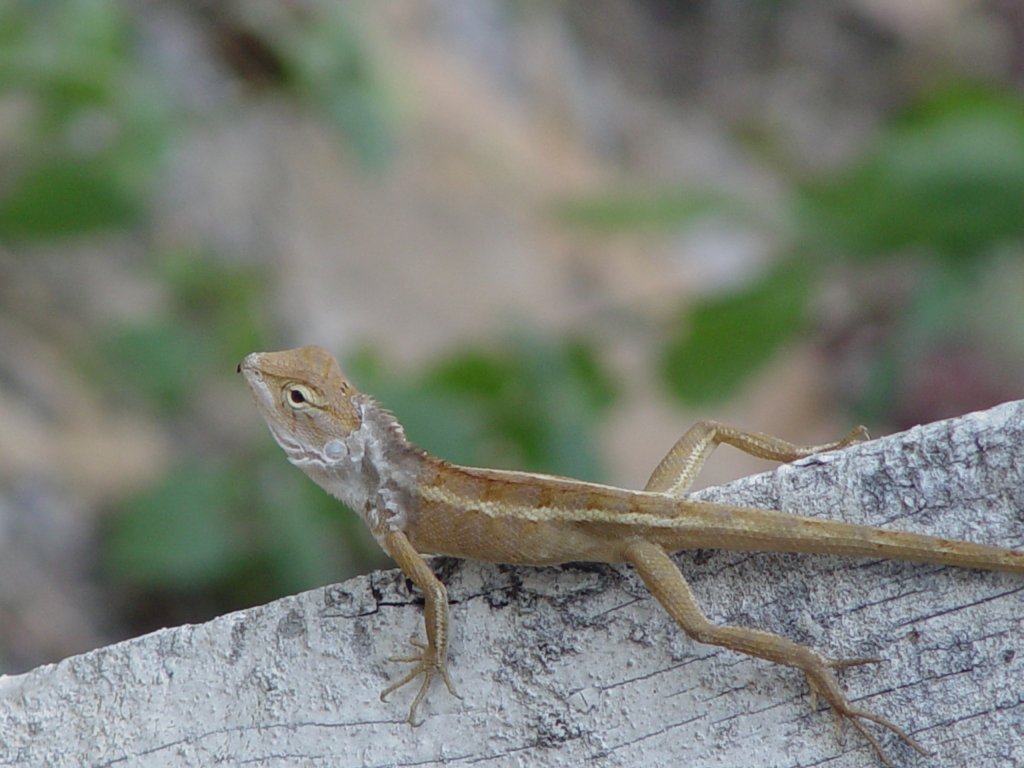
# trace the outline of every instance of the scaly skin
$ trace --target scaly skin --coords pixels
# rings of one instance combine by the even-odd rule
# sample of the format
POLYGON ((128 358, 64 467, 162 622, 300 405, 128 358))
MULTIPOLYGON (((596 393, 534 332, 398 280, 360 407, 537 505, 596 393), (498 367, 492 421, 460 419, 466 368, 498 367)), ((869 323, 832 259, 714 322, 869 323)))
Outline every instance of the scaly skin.
POLYGON ((251 354, 239 365, 261 414, 289 459, 323 488, 361 515, 382 547, 424 594, 426 639, 411 656, 396 659, 414 664, 410 672, 383 691, 382 697, 421 677, 421 685, 410 708, 409 721, 416 725, 416 712, 434 678, 440 677, 454 695, 446 664, 449 629, 447 594, 420 553, 431 553, 501 563, 547 565, 572 561, 629 562, 664 608, 691 638, 803 670, 813 694, 822 696, 840 719, 848 720, 868 740, 883 763, 892 765, 864 721, 884 726, 921 753, 924 748, 888 719, 850 704, 831 669, 877 659, 827 660, 807 647, 766 631, 712 624, 701 611, 687 582, 667 553, 692 548, 819 553, 904 560, 1024 573, 1023 552, 934 537, 797 516, 776 511, 699 502, 685 496, 703 463, 718 444, 727 443, 756 456, 785 462, 845 446, 868 437, 861 427, 835 443, 803 448, 764 434, 743 432, 714 422, 700 422, 686 433, 657 467, 642 492, 542 474, 463 467, 447 463, 410 444, 396 420, 367 396, 356 391, 327 350, 309 346, 287 351, 251 354))

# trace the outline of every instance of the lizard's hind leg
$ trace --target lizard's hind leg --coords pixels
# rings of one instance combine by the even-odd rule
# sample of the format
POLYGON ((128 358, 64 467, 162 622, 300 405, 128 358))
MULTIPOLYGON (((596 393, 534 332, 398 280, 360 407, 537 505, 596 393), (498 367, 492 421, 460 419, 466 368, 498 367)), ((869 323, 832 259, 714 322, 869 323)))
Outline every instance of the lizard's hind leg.
POLYGON ((648 589, 683 630, 696 641, 719 646, 777 663, 800 669, 806 676, 813 696, 818 695, 826 700, 840 721, 849 721, 870 743, 884 764, 891 765, 878 740, 866 727, 864 721, 871 721, 889 730, 920 753, 927 754, 923 747, 898 726, 882 716, 854 706, 845 695, 830 668, 875 661, 869 658, 835 662, 827 660, 809 648, 773 633, 744 627, 714 624, 703 614, 689 585, 675 564, 662 547, 652 542, 637 539, 626 548, 623 558, 635 567, 648 589))
POLYGON ((645 487, 645 491, 666 493, 673 496, 681 496, 689 490, 705 462, 717 446, 724 443, 732 446, 750 455, 775 461, 788 462, 818 453, 842 448, 868 438, 868 433, 863 426, 857 427, 839 441, 813 446, 800 446, 766 434, 745 431, 714 421, 700 421, 692 426, 676 443, 655 469, 645 487))

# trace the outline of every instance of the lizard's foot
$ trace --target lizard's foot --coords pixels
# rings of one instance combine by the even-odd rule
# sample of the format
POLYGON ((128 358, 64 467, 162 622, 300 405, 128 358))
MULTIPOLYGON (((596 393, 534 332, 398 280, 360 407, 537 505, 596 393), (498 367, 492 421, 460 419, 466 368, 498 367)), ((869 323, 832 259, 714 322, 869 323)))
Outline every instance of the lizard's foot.
MULTIPOLYGON (((828 670, 822 667, 818 669, 805 669, 811 692, 812 706, 820 694, 829 704, 835 717, 837 730, 841 737, 842 723, 849 722, 870 743, 882 763, 891 768, 892 764, 882 748, 878 740, 867 728, 864 721, 871 721, 889 730, 922 755, 928 755, 927 750, 900 727, 881 715, 853 706, 842 691, 834 677, 828 670)), ((878 658, 853 658, 855 659, 834 660, 826 662, 828 667, 840 668, 878 662, 878 658)))
POLYGON ((838 448, 845 447, 854 444, 870 440, 870 434, 865 426, 861 425, 855 427, 845 436, 834 444, 838 448))
MULTIPOLYGON (((817 700, 819 684, 826 690, 832 690, 833 696, 837 696, 844 701, 846 700, 833 676, 829 675, 817 684, 811 671, 805 670, 809 683, 811 705, 812 709, 817 709, 817 700)), ((852 657, 854 658, 833 659, 821 658, 820 661, 823 666, 832 669, 844 669, 849 667, 879 663, 884 660, 879 657, 852 657)))
POLYGON ((456 691, 448 673, 446 661, 442 659, 432 645, 411 639, 410 643, 421 651, 408 656, 392 657, 388 661, 403 663, 411 663, 415 665, 410 672, 384 689, 379 696, 382 701, 393 692, 422 676, 423 679, 410 707, 408 721, 411 726, 419 726, 423 721, 416 721, 416 711, 426 695, 435 677, 440 676, 451 694, 457 698, 461 698, 456 691))

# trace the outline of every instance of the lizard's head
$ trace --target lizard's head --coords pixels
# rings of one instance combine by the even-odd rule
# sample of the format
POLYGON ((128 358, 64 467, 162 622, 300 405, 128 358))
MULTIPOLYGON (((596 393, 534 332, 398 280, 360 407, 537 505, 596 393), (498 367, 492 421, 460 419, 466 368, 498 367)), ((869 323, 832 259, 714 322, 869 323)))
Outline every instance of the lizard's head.
POLYGON ((249 354, 238 366, 252 392, 256 405, 277 441, 296 464, 333 458, 347 437, 361 427, 361 410, 354 398, 358 393, 341 371, 334 357, 324 349, 313 345, 290 350, 249 354))

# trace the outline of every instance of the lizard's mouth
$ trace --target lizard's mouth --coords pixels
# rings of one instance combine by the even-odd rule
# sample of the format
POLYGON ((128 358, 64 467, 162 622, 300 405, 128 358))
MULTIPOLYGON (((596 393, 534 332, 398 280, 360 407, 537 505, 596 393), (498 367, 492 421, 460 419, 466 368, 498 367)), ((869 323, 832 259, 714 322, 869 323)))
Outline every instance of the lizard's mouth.
POLYGON ((257 364, 258 353, 251 353, 241 360, 236 368, 236 372, 242 374, 248 382, 254 376, 258 377, 259 375, 257 364))
POLYGON ((269 388, 261 372, 256 365, 253 354, 248 356, 239 364, 237 369, 242 375, 252 394, 260 411, 265 413, 273 410, 275 403, 269 388))
POLYGON ((307 460, 312 457, 309 451, 300 444, 281 432, 275 425, 268 423, 271 432, 275 440, 291 460, 307 460))
POLYGON ((291 462, 296 465, 301 467, 313 463, 321 465, 325 463, 322 455, 305 447, 290 437, 281 433, 275 425, 267 423, 275 440, 284 451, 291 462))

